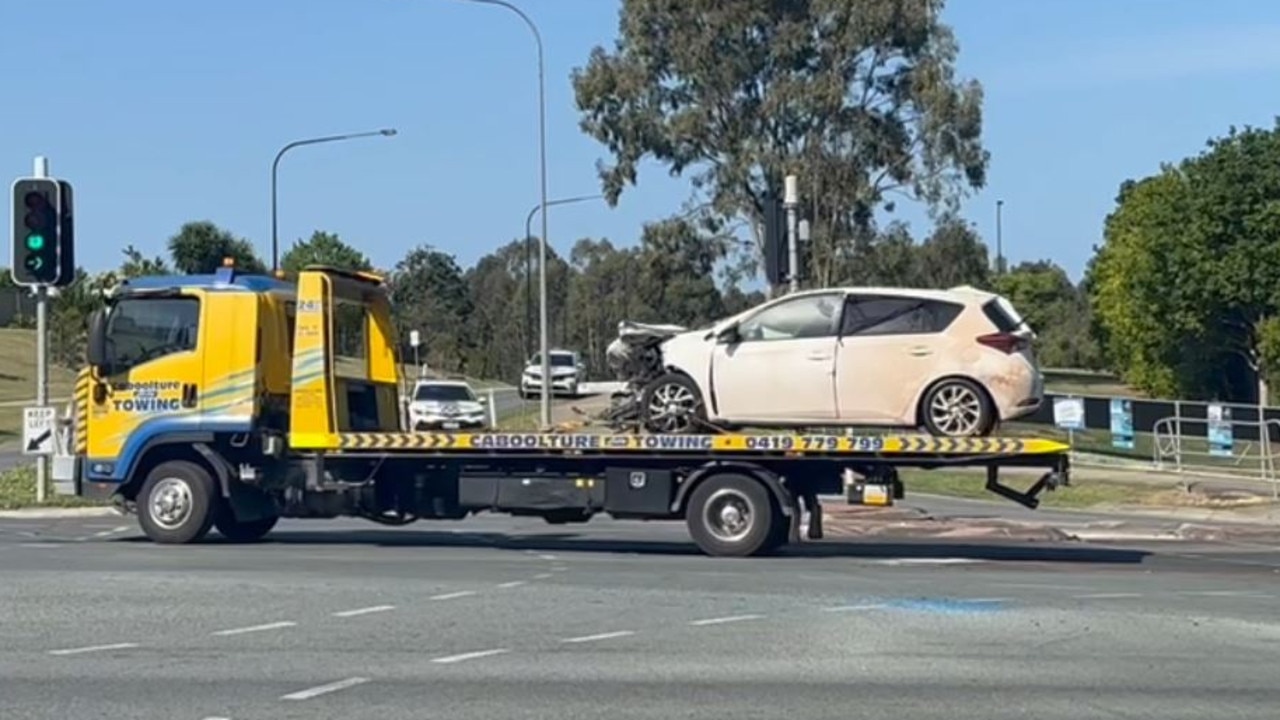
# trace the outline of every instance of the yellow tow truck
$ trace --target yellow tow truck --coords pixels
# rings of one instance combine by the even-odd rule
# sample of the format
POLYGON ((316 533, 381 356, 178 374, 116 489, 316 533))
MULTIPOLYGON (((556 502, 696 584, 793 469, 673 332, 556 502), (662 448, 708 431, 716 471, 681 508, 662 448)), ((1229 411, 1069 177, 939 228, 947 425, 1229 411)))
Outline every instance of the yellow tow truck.
POLYGON ((197 543, 214 527, 227 538, 247 543, 265 537, 281 518, 360 517, 396 527, 421 519, 460 519, 484 511, 539 516, 553 523, 582 522, 601 512, 616 518, 683 521, 702 552, 722 557, 768 553, 799 538, 806 512, 809 539, 821 538, 820 495, 845 492, 848 477, 859 477, 850 496, 866 503, 887 504, 904 494, 897 468, 986 467, 988 489, 1034 508, 1040 493, 1068 482, 1068 447, 1052 440, 996 437, 957 439, 916 435, 760 434, 647 435, 586 433, 410 432, 399 408, 402 385, 387 287, 378 275, 311 266, 291 277, 242 274, 229 264, 208 275, 143 277, 125 281, 90 320, 86 365, 75 386, 69 441, 53 465, 57 492, 111 500, 124 512, 136 514, 144 534, 157 543, 197 543), (1040 480, 1023 493, 999 483, 998 470, 1011 465, 1043 469, 1040 480))

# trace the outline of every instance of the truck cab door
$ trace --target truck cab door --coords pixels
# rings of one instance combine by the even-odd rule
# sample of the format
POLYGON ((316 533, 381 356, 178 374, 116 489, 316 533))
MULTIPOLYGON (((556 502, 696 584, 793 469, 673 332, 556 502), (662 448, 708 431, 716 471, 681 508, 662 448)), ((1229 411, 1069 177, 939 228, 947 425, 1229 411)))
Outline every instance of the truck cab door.
POLYGON ((203 299, 194 295, 167 294, 162 296, 139 295, 116 300, 106 319, 106 358, 103 366, 95 369, 88 392, 87 451, 91 472, 96 460, 103 463, 128 462, 130 453, 138 452, 143 428, 147 435, 187 427, 194 430, 203 395, 204 359, 199 347, 203 299))

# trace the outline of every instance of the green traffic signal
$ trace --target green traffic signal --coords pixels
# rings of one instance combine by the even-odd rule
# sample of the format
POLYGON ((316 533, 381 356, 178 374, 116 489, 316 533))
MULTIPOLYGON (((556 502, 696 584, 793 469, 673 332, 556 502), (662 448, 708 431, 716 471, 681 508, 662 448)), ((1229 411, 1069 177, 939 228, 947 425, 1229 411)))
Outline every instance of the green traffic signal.
POLYGON ((28 250, 35 251, 39 251, 43 249, 45 244, 45 238, 39 234, 31 234, 26 239, 26 246, 28 250))

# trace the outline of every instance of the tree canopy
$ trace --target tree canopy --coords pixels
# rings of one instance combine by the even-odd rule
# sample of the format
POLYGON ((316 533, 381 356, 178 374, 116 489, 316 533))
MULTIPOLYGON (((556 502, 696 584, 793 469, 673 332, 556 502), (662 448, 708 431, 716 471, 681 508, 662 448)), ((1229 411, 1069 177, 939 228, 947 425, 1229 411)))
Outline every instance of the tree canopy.
POLYGON ((954 68, 958 47, 950 28, 938 20, 944 0, 734 0, 623 0, 615 48, 594 47, 586 64, 571 75, 583 131, 606 146, 613 163, 598 166, 605 198, 614 205, 627 185, 635 184, 641 162, 651 157, 675 175, 689 174, 706 203, 702 217, 714 228, 745 218, 755 230, 766 191, 781 195, 783 175, 796 172, 805 188, 804 201, 812 226, 811 264, 813 277, 827 277, 826 265, 866 244, 876 208, 892 209, 896 195, 922 200, 932 207, 954 208, 963 190, 984 185, 988 155, 981 142, 982 92, 977 82, 958 80, 954 68))
POLYGON ((1123 183, 1087 280, 1108 358, 1135 385, 1156 394, 1243 400, 1256 399, 1255 374, 1273 378, 1280 371, 1276 319, 1280 314, 1280 124, 1271 129, 1231 128, 1226 136, 1210 141, 1202 154, 1163 167, 1155 176, 1123 183))

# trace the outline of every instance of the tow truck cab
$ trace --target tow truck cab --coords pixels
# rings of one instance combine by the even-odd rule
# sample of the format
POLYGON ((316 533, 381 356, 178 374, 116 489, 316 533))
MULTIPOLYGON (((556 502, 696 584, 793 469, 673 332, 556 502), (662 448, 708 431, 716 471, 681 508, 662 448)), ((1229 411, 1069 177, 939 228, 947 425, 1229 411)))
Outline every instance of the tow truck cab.
POLYGON ((74 401, 73 428, 78 494, 132 504, 150 472, 165 462, 182 461, 269 474, 274 467, 262 459, 284 456, 292 424, 295 444, 323 443, 336 431, 400 430, 393 333, 387 297, 377 276, 313 267, 300 272, 295 280, 239 273, 229 263, 210 275, 138 277, 124 281, 90 319, 86 367, 79 375, 74 401))

